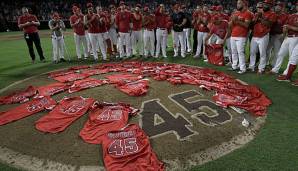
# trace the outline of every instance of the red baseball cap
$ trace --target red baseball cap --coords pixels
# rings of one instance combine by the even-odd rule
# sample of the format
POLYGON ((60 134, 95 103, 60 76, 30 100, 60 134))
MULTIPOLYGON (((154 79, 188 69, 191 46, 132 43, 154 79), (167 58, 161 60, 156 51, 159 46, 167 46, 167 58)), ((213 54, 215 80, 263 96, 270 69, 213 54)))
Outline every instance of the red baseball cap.
POLYGON ((87 8, 89 8, 93 7, 93 4, 91 3, 87 3, 87 8))
POLYGON ((212 6, 211 9, 213 11, 217 11, 217 6, 212 6))

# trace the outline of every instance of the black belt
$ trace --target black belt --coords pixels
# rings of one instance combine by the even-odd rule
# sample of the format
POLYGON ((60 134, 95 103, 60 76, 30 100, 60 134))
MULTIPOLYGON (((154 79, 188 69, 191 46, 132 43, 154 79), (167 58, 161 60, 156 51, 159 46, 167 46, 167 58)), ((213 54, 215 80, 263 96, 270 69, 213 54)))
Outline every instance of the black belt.
POLYGON ((164 30, 168 30, 165 28, 159 28, 157 29, 164 30))
POLYGON ((298 35, 289 35, 286 37, 298 37, 298 35))

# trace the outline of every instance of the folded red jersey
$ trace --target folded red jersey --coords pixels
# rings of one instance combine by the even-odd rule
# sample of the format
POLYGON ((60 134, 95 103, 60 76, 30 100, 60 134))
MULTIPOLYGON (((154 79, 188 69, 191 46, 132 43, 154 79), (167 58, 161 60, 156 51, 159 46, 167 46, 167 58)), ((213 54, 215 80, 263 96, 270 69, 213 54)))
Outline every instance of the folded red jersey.
POLYGON ((209 45, 205 45, 205 50, 208 60, 209 63, 214 65, 223 66, 224 66, 224 58, 223 49, 223 45, 219 44, 209 44, 211 45, 207 44, 209 45))
POLYGON ((42 111, 46 109, 53 109, 57 102, 48 96, 45 97, 37 97, 26 103, 19 105, 19 106, 9 110, 5 112, 1 112, 0 115, 0 125, 3 125, 26 117, 31 115, 42 111))
POLYGON ((54 84, 45 85, 47 86, 42 86, 37 88, 38 94, 40 96, 51 96, 58 93, 62 92, 68 89, 69 89, 70 86, 64 83, 52 83, 54 84))
POLYGON ((44 116, 37 121, 35 123, 35 128, 43 132, 56 133, 64 131, 64 130, 76 120, 86 113, 95 101, 95 100, 91 98, 75 97, 67 98, 62 99, 56 107, 48 114, 44 116))
POLYGON ((136 75, 128 74, 115 74, 113 75, 109 75, 105 77, 110 80, 109 82, 113 84, 125 83, 139 80, 143 78, 144 77, 136 75))
POLYGON ((140 80, 136 81, 122 84, 118 84, 116 87, 116 88, 125 93, 129 95, 130 96, 138 96, 145 95, 148 91, 149 85, 149 81, 147 80, 140 80))
POLYGON ((103 157, 105 166, 108 171, 161 171, 165 170, 164 164, 160 161, 158 159, 155 153, 151 147, 150 142, 148 137, 142 129, 137 125, 131 124, 117 131, 112 131, 108 133, 103 136, 103 141, 102 145, 103 157))
POLYGON ((118 130, 126 125, 128 121, 129 117, 137 114, 138 110, 131 107, 127 104, 120 103, 112 104, 104 103, 102 104, 98 104, 93 107, 90 112, 88 121, 85 123, 84 128, 80 131, 80 135, 85 142, 93 144, 101 144, 103 135, 108 132, 114 130, 118 130))
POLYGON ((29 98, 35 95, 36 93, 36 88, 32 86, 29 86, 26 90, 18 92, 16 92, 6 96, 0 97, 0 105, 5 104, 6 104, 23 103, 29 101, 29 98))
POLYGON ((61 76, 55 77, 53 79, 63 83, 68 82, 70 82, 78 80, 84 79, 90 76, 87 74, 72 73, 72 74, 65 75, 61 76))
POLYGON ((104 84, 109 83, 105 80, 100 80, 92 78, 86 78, 86 79, 75 81, 71 87, 69 89, 69 93, 72 93, 80 91, 86 89, 99 86, 104 84))

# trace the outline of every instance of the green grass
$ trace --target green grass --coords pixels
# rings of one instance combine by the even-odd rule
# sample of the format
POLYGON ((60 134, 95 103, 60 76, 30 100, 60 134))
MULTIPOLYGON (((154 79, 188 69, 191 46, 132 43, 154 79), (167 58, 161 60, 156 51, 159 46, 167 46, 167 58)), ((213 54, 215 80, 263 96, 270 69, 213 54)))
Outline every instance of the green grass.
MULTIPOLYGON (((195 60, 189 56, 185 59, 177 58, 160 59, 160 61, 182 63, 190 65, 213 68, 230 74, 250 84, 258 85, 273 102, 268 111, 268 115, 265 126, 261 130, 253 141, 246 145, 242 148, 219 159, 208 163, 204 165, 195 167, 191 170, 199 171, 204 170, 258 170, 262 171, 267 170, 298 170, 298 135, 297 131, 298 127, 298 88, 292 86, 288 83, 280 83, 275 80, 275 76, 267 75, 257 76, 256 74, 250 73, 243 75, 238 75, 232 72, 227 71, 227 67, 218 67, 207 64, 199 60, 195 60)), ((63 63, 55 65, 50 63, 51 59, 51 42, 49 37, 45 37, 41 39, 44 52, 48 62, 42 63, 31 64, 26 45, 24 40, 7 40, 3 41, 1 37, 9 35, 16 35, 21 33, 12 32, 14 33, 1 33, 0 36, 0 88, 4 88, 14 82, 38 74, 79 64, 78 62, 63 63)), ((66 38, 66 43, 71 54, 71 56, 75 56, 75 50, 73 38, 70 34, 66 38)), ((4 165, 0 165, 0 170, 17 170, 4 165)), ((92 60, 83 62, 83 64, 92 64, 92 60)), ((155 59, 148 59, 148 61, 158 61, 155 59)), ((169 43, 172 43, 170 38, 169 43)))

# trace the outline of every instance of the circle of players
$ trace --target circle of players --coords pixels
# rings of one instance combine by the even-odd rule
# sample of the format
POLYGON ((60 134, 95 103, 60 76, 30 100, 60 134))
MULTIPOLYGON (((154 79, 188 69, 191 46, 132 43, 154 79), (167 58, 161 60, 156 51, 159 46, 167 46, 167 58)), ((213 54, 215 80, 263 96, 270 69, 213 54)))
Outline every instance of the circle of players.
MULTIPOLYGON (((157 58, 161 55, 167 59, 167 43, 168 35, 172 32, 173 38, 174 57, 179 56, 179 49, 182 58, 186 57, 186 53, 194 52, 194 58, 198 58, 203 57, 204 61, 208 61, 205 51, 205 45, 210 44, 220 44, 225 45, 226 49, 227 65, 231 66, 230 70, 236 71, 240 74, 244 74, 247 70, 261 74, 265 73, 266 66, 270 67, 269 74, 278 74, 284 59, 289 54, 289 61, 286 70, 276 79, 279 81, 285 81, 290 82, 298 61, 298 13, 288 14, 285 11, 285 4, 281 2, 276 3, 272 0, 266 0, 257 4, 257 9, 256 13, 249 12, 248 3, 246 0, 238 0, 236 9, 230 16, 224 13, 222 6, 213 6, 209 9, 207 5, 197 6, 191 17, 186 15, 186 6, 177 4, 173 8, 173 14, 168 12, 162 3, 154 10, 148 7, 138 4, 130 10, 122 0, 117 9, 113 4, 106 10, 99 6, 94 7, 92 3, 87 3, 87 14, 83 15, 79 6, 74 5, 72 8, 73 14, 70 18, 70 24, 74 32, 74 38, 76 46, 76 53, 79 60, 83 58, 79 47, 83 46, 83 54, 85 59, 91 54, 97 62, 99 49, 104 61, 108 60, 108 56, 114 56, 119 59, 129 58, 138 54, 141 57, 152 57, 157 58), (250 39, 250 52, 249 65, 247 68, 245 56, 246 46, 250 39), (190 35, 192 26, 194 29, 194 49, 192 50, 190 40, 190 35), (257 58, 257 53, 259 53, 259 63, 256 68, 257 58)), ((54 13, 51 20, 49 22, 49 26, 52 32, 53 56, 54 64, 64 60, 64 50, 67 50, 64 41, 62 31, 66 29, 64 23, 60 18, 58 13, 54 13)), ((41 60, 44 60, 39 40, 30 34, 37 32, 37 27, 39 23, 36 17, 29 14, 27 9, 23 8, 24 15, 19 18, 19 27, 24 30, 26 39, 33 62, 35 59, 33 48, 32 38, 36 46, 41 60)), ((293 85, 298 87, 298 81, 294 81, 293 85)), ((296 11, 298 11, 298 2, 296 2, 296 11)))

